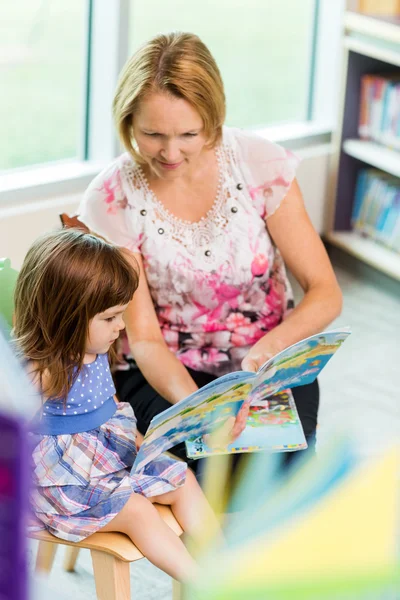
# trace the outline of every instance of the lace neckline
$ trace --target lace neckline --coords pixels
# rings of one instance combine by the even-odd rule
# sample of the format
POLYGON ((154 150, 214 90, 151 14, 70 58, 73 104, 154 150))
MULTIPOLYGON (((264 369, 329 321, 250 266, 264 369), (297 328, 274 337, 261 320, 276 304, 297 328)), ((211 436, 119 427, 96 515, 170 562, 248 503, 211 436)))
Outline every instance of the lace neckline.
POLYGON ((204 225, 210 221, 214 221, 217 214, 219 214, 224 198, 222 193, 224 176, 222 154, 222 147, 219 145, 215 147, 215 152, 218 168, 218 180, 217 189, 214 201, 209 210, 197 221, 191 221, 180 218, 175 215, 162 203, 151 189, 147 178, 141 165, 137 165, 137 170, 140 181, 148 197, 150 197, 162 219, 173 225, 182 227, 195 229, 204 227, 204 225))

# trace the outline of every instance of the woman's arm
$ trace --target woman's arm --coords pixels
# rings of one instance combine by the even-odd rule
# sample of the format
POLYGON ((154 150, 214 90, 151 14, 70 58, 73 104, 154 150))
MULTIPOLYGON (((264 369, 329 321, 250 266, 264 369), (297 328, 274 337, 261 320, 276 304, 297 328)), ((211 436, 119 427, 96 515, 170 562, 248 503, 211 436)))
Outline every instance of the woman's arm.
POLYGON ((321 331, 335 318, 340 314, 342 306, 342 295, 332 267, 325 249, 307 214, 300 189, 296 181, 294 181, 286 197, 275 213, 266 219, 268 230, 286 265, 303 289, 305 295, 301 301, 282 323, 269 332, 254 345, 242 362, 242 369, 255 371, 269 358, 297 341, 321 331))
POLYGON ((179 360, 169 349, 164 340, 158 322, 145 275, 141 255, 137 253, 131 254, 126 249, 124 253, 137 269, 138 263, 140 271, 139 285, 124 315, 129 343, 133 356, 141 372, 150 385, 164 398, 173 404, 186 397, 198 389, 198 387, 183 364, 179 360))
MULTIPOLYGON (((143 262, 140 254, 132 254, 124 249, 124 254, 133 264, 136 269, 139 265, 140 272, 138 288, 124 315, 129 343, 134 359, 146 380, 161 396, 173 404, 177 403, 198 389, 196 384, 185 367, 173 353, 168 348, 162 336, 144 272, 143 262)), ((227 428, 229 441, 234 441, 245 428, 249 409, 248 405, 243 405, 236 418, 231 420, 227 428)), ((139 437, 137 441, 139 448, 142 441, 139 437)))

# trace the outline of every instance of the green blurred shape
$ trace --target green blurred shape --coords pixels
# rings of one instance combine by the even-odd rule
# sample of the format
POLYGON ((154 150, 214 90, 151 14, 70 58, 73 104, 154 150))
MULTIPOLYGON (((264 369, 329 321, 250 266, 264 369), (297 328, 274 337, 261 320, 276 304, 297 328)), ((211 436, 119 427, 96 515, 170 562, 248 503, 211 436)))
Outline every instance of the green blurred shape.
MULTIPOLYGON (((205 598, 209 600, 364 600, 372 598, 381 599, 387 598, 392 599, 399 598, 400 586, 400 575, 399 566, 397 565, 382 572, 365 573, 351 576, 336 577, 331 579, 319 577, 317 573, 312 579, 301 581, 284 581, 277 585, 253 585, 250 578, 245 587, 220 586, 217 581, 215 587, 209 581, 209 586, 205 585, 203 589, 199 586, 190 590, 187 596, 188 600, 199 600, 205 598)), ((266 573, 268 570, 268 564, 265 565, 266 573)))
POLYGON ((18 272, 11 268, 11 261, 7 258, 0 258, 0 315, 6 328, 5 334, 8 337, 13 326, 12 321, 14 306, 14 293, 18 272))

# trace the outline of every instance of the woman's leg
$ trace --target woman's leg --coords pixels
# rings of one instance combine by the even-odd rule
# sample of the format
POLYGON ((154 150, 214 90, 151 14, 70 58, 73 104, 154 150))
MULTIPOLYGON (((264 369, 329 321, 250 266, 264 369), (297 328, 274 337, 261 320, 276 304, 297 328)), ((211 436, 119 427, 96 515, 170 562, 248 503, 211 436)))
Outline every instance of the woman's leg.
POLYGON ((303 457, 306 455, 311 456, 315 454, 316 434, 316 430, 318 418, 319 400, 319 385, 317 379, 313 383, 293 388, 292 392, 299 416, 300 420, 302 424, 308 447, 307 449, 296 452, 288 452, 283 454, 283 464, 286 466, 295 462, 297 458, 303 457))
MULTIPOLYGON (((128 535, 136 546, 149 561, 175 579, 182 582, 188 581, 194 577, 197 571, 197 566, 182 541, 169 527, 163 520, 151 502, 157 501, 153 498, 149 499, 138 494, 132 494, 125 506, 112 521, 99 531, 106 532, 122 532, 128 535)), ((160 495, 158 502, 164 497, 160 495)))

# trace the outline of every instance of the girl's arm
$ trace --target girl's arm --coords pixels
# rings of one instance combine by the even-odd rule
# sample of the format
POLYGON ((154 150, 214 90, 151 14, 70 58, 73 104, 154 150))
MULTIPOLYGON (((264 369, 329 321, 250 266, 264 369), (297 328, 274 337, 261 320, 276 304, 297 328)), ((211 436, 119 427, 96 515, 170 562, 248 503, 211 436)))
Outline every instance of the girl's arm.
POLYGON ((304 291, 303 299, 282 323, 269 332, 254 345, 242 362, 242 369, 256 371, 266 360, 297 341, 321 331, 340 314, 342 306, 342 295, 332 267, 322 241, 312 225, 305 208, 300 188, 295 180, 279 208, 266 220, 267 228, 285 263, 304 291))
POLYGON ((183 364, 179 360, 169 349, 164 340, 159 325, 145 276, 141 254, 132 254, 124 250, 125 255, 134 265, 138 264, 140 269, 139 285, 124 315, 129 343, 133 356, 141 372, 150 385, 164 398, 172 404, 186 397, 198 389, 198 387, 183 364))

